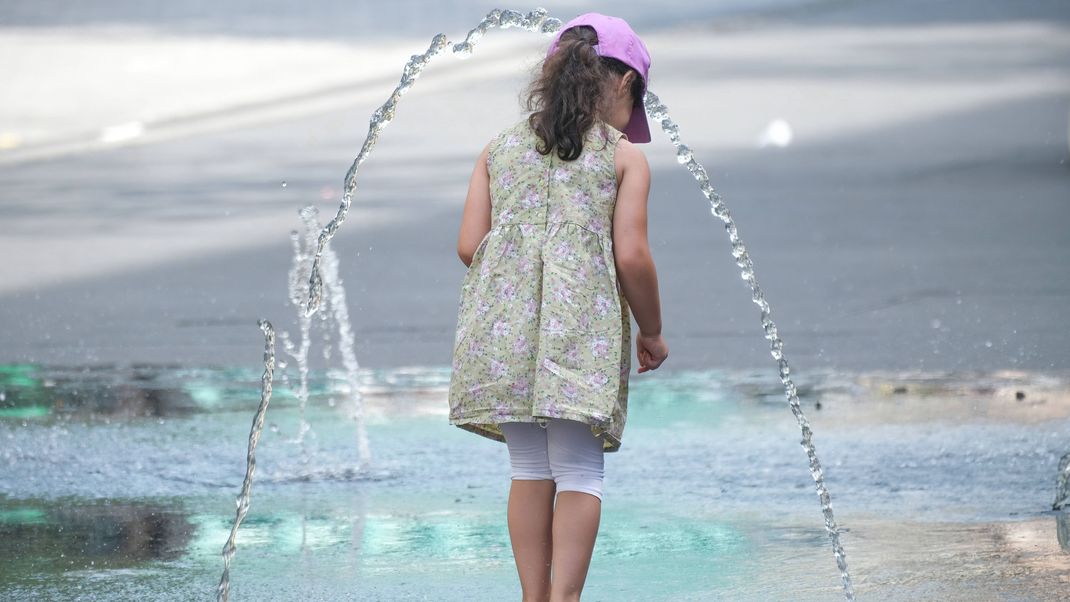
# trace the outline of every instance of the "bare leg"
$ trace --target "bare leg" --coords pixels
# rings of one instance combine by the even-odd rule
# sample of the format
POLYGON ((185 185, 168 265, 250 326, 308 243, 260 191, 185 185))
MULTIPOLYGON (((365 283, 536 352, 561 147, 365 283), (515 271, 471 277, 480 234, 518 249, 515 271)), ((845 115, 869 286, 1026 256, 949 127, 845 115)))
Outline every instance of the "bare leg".
POLYGON ((553 572, 550 598, 551 602, 578 602, 587 575, 600 521, 601 501, 597 496, 577 491, 562 491, 557 494, 556 507, 553 514, 553 541, 552 554, 553 572))
POLYGON ((553 480, 530 480, 512 479, 508 507, 508 524, 511 542, 523 593, 523 602, 546 602, 549 598, 551 582, 552 533, 556 485, 553 480))

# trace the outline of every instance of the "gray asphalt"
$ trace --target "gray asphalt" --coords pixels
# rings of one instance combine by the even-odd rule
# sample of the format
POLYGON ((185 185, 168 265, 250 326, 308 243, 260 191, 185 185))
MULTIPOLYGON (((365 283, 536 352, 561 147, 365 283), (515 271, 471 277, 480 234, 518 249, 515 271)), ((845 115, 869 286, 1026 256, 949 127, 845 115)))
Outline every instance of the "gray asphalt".
MULTIPOLYGON (((978 104, 777 149, 722 149, 702 143, 708 125, 689 140, 736 218, 796 370, 1059 371, 1070 369, 1070 346, 1062 314, 1070 296, 1070 164, 1066 140, 1070 88, 1057 93, 1021 94, 998 103, 978 104)), ((194 236, 201 223, 229 214, 293 213, 309 198, 330 212, 334 202, 318 200, 321 187, 339 184, 365 133, 372 106, 163 142, 0 167, 0 222, 16 228, 23 218, 55 216, 60 228, 77 228, 81 219, 183 223, 194 236)), ((182 365, 255 365, 261 357, 260 316, 287 328, 294 318, 284 293, 291 245, 283 233, 271 232, 253 247, 17 290, 0 296, 0 361, 74 365, 143 362, 182 365)), ((382 155, 368 162, 364 207, 403 208, 404 219, 364 226, 356 213, 336 239, 363 368, 449 364, 462 267, 453 250, 474 149, 436 145, 429 128, 442 116, 415 117, 472 93, 466 88, 443 92, 439 99, 406 97, 412 108, 384 137, 382 155)), ((766 369, 772 364, 754 306, 729 253, 727 238, 685 171, 664 161, 664 141, 647 149, 655 170, 649 223, 661 284, 666 338, 672 351, 664 370, 715 368, 766 369)), ((756 18, 727 20, 738 36, 770 26, 803 32, 810 27, 854 28, 1043 21, 1070 33, 1070 6, 1058 2, 956 3, 827 2, 756 18)), ((909 55, 885 68, 929 79, 953 78, 968 47, 946 47, 921 58, 909 55)), ((4 258, 10 274, 31 255, 60 263, 66 257, 50 255, 49 235, 22 232, 25 255, 4 258)), ((1070 56, 1027 56, 1054 73, 1065 73, 1070 56)), ((989 65, 993 87, 1021 67, 1013 62, 989 65)), ((841 80, 863 76, 849 71, 805 74, 841 80)), ((477 108, 466 106, 460 119, 478 122, 477 108)), ((666 87, 686 75, 662 72, 666 87)), ((710 123, 718 119, 715 99, 711 99, 710 123)), ((806 67, 794 67, 782 76, 796 77, 806 67)))

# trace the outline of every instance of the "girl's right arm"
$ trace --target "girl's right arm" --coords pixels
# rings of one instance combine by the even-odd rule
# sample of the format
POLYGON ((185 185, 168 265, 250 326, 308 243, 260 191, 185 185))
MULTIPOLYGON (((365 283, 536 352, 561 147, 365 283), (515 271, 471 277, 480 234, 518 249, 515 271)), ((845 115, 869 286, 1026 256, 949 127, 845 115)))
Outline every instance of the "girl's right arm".
POLYGON ((625 139, 618 143, 615 160, 619 183, 613 221, 613 248, 618 277, 624 295, 632 311, 640 331, 636 339, 639 373, 658 368, 668 355, 668 348, 661 336, 662 329, 659 290, 655 266, 650 251, 647 235, 647 203, 650 184, 650 172, 645 156, 635 145, 625 139))
POLYGON ((478 157, 470 179, 469 187, 463 211, 457 246, 457 254, 466 267, 470 266, 474 255, 479 245, 491 227, 491 198, 489 186, 489 175, 487 161, 490 144, 489 142, 478 157))

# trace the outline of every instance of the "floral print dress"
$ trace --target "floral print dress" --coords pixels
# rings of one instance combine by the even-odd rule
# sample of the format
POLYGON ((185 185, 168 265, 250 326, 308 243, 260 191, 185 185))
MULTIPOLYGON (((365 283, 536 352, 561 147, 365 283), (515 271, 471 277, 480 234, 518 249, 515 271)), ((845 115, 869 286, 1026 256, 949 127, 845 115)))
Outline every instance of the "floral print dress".
POLYGON ((563 161, 553 152, 544 156, 535 150, 538 138, 525 119, 502 131, 489 145, 488 158, 492 211, 491 228, 476 249, 463 281, 454 346, 449 398, 449 423, 496 441, 506 441, 498 424, 513 421, 544 423, 551 416, 589 423, 594 436, 602 437, 604 452, 619 451, 627 414, 628 379, 630 368, 630 312, 617 280, 612 244, 612 223, 617 191, 614 154, 622 132, 599 120, 588 130, 581 155, 574 161, 563 161))

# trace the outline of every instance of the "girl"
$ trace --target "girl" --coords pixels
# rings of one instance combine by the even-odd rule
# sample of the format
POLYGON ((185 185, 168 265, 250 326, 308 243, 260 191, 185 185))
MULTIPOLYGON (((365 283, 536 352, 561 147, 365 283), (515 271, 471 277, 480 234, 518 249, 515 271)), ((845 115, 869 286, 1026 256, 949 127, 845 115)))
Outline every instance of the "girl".
POLYGON ((635 143, 651 140, 642 103, 650 61, 645 45, 622 19, 588 12, 562 26, 528 91, 529 117, 504 130, 483 149, 472 175, 459 233, 458 254, 468 268, 462 287, 449 395, 451 424, 508 445, 512 472, 507 517, 511 541, 525 602, 580 600, 600 521, 604 452, 618 451, 626 418, 632 314, 637 322, 636 350, 640 373, 659 368, 669 352, 662 338, 658 283, 646 235, 649 167, 635 143))

